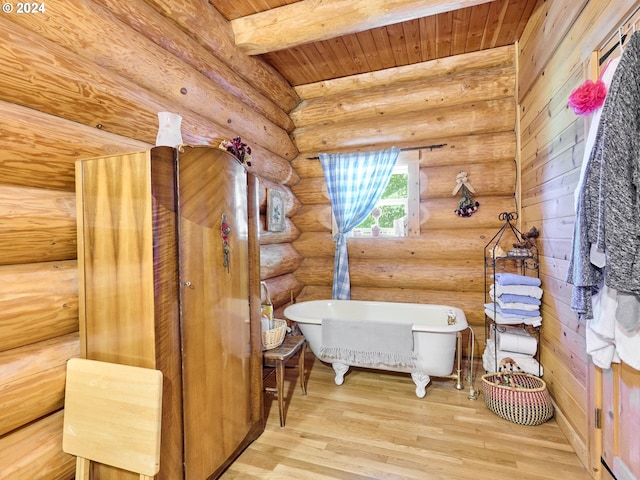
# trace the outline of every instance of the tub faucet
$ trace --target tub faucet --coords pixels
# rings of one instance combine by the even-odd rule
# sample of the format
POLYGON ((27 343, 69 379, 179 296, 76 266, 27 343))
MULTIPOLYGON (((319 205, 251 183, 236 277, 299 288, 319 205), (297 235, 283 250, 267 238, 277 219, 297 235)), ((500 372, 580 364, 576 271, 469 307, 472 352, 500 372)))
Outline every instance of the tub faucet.
POLYGON ((456 322, 456 314, 454 310, 450 309, 448 310, 447 323, 449 325, 454 325, 456 322))

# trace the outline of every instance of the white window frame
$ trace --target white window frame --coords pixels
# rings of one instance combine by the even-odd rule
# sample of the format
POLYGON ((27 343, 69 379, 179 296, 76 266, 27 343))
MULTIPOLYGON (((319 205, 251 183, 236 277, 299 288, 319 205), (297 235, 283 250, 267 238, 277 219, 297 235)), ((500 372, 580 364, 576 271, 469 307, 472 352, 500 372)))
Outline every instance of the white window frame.
MULTIPOLYGON (((363 230, 355 229, 350 233, 348 237, 368 239, 374 240, 378 238, 403 238, 407 236, 418 236, 420 233, 420 200, 419 196, 420 156, 419 150, 412 150, 408 151, 401 151, 396 162, 396 167, 405 167, 408 175, 407 196, 406 202, 398 199, 390 199, 382 200, 376 205, 406 203, 407 223, 405 234, 401 236, 395 234, 388 229, 379 236, 375 238, 369 229, 363 230)), ((332 235, 334 236, 338 233, 335 218, 332 211, 332 235)))

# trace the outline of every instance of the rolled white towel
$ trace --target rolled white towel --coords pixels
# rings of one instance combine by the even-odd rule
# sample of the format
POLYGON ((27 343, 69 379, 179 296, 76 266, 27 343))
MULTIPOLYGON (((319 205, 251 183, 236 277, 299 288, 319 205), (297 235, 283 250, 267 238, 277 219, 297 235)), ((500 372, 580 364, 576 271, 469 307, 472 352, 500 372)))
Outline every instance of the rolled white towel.
POLYGON ((527 333, 523 330, 520 330, 521 333, 517 333, 497 332, 497 337, 498 349, 503 352, 518 353, 528 355, 535 355, 537 348, 537 339, 527 333))
MULTIPOLYGON (((504 352, 499 350, 497 353, 497 358, 498 366, 503 359, 510 358, 515 361, 522 371, 537 376, 543 374, 543 368, 533 356, 509 352, 504 352)), ((489 340, 486 343, 485 350, 483 354, 483 368, 488 372, 497 372, 495 350, 493 341, 489 340)))

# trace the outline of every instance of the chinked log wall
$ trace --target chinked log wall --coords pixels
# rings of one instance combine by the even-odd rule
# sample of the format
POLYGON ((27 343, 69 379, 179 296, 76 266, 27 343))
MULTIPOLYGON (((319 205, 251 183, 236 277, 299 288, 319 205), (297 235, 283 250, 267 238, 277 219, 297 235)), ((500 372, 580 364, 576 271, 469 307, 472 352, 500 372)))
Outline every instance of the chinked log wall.
MULTIPOLYGON (((108 0, 74 2, 47 0, 45 14, 0 16, 0 108, 4 143, 0 153, 0 280, 3 286, 0 298, 0 427, 0 479, 72 479, 75 461, 61 451, 66 359, 79 355, 74 164, 77 159, 149 148, 155 141, 158 111, 176 111, 183 116, 183 136, 185 143, 210 144, 239 135, 254 148, 252 170, 260 177, 260 203, 264 214, 266 188, 279 188, 287 193, 287 215, 292 216, 299 206, 288 186, 299 181, 289 162, 298 152, 288 135, 294 126, 287 114, 299 101, 296 92, 268 66, 236 50, 228 22, 205 2, 181 2, 179 18, 174 14, 175 2, 119 2, 108 0)), ((303 288, 292 274, 298 265, 290 243, 300 234, 289 219, 285 232, 262 232, 263 278, 269 277, 278 300, 303 288)))
POLYGON ((305 286, 299 301, 331 297, 334 245, 331 232, 331 209, 319 160, 308 160, 319 153, 380 149, 394 145, 401 148, 445 144, 444 148, 420 150, 420 233, 416 236, 392 239, 350 239, 348 245, 353 299, 451 304, 463 309, 474 328, 478 345, 482 345, 484 336, 483 248, 500 226, 499 212, 515 210, 516 156, 515 113, 515 48, 510 46, 491 50, 295 88, 303 101, 291 114, 295 124, 294 139, 301 153, 292 163, 301 181, 291 189, 303 205, 292 219, 302 235, 292 245, 305 258, 294 274, 305 286), (452 196, 457 174, 462 170, 468 173, 481 208, 470 218, 461 218, 454 214, 460 195, 452 196))

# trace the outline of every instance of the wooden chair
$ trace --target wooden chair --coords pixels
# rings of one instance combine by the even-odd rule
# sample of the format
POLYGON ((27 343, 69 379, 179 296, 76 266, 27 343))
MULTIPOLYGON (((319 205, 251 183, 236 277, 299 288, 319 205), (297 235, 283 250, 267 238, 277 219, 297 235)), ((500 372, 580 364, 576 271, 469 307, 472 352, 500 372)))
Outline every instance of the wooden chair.
POLYGON ((91 460, 139 474, 141 480, 151 480, 159 471, 162 390, 162 373, 157 370, 77 358, 68 360, 67 367, 63 432, 63 452, 77 456, 76 479, 89 480, 91 460))
MULTIPOLYGON (((305 369, 304 367, 305 361, 306 340, 304 336, 300 335, 286 335, 282 344, 274 349, 268 350, 263 352, 263 363, 265 367, 274 367, 276 375, 276 388, 266 388, 265 390, 276 393, 279 408, 280 424, 281 428, 285 426, 284 389, 284 370, 286 362, 299 352, 298 364, 300 383, 303 395, 306 395, 305 369)), ((273 372, 270 373, 265 379, 269 377, 273 372)))

